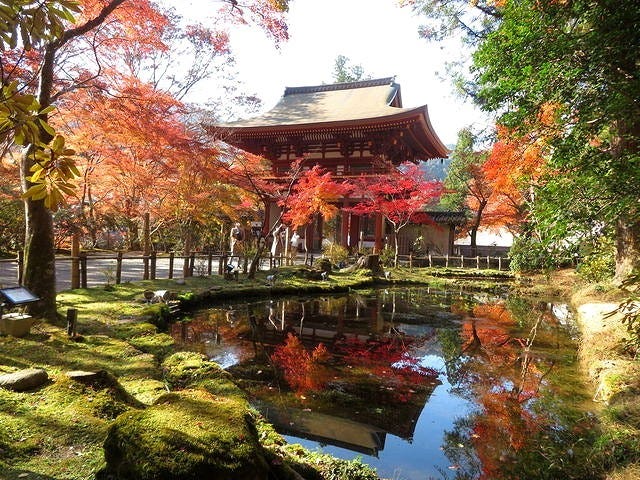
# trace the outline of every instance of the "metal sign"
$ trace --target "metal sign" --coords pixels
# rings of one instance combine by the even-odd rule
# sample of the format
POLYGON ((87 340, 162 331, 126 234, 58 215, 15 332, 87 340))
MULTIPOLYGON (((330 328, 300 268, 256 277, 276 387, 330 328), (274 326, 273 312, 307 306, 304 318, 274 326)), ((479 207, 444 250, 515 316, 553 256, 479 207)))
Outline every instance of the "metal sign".
POLYGON ((0 289, 0 293, 6 300, 8 304, 15 305, 22 305, 34 302, 39 300, 39 297, 35 296, 32 292, 23 287, 12 287, 0 289))

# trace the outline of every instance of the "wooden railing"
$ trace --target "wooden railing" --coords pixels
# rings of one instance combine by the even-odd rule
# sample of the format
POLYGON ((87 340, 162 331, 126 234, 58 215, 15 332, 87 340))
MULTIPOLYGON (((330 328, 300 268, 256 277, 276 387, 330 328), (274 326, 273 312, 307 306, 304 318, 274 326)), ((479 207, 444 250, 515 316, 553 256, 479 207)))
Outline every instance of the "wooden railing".
MULTIPOLYGON (((56 262, 59 289, 78 288, 108 284, 117 284, 130 281, 180 278, 196 276, 223 275, 228 274, 227 265, 232 264, 236 272, 247 272, 250 258, 211 253, 207 254, 193 253, 189 255, 169 254, 132 255, 120 253, 109 255, 89 255, 82 251, 78 257, 58 256, 56 262)), ((441 255, 411 256, 404 255, 399 257, 399 265, 412 268, 432 267, 509 270, 509 259, 502 257, 478 256, 473 257, 441 255)), ((14 259, 0 259, 0 284, 22 284, 22 256, 14 259)), ((269 270, 291 262, 285 256, 270 256, 262 257, 258 270, 269 270)), ((314 257, 309 255, 306 265, 313 265, 314 257)), ((305 258, 300 254, 295 263, 302 263, 305 258)))
POLYGON ((405 255, 399 257, 399 264, 403 266, 412 267, 438 267, 453 268, 478 269, 495 269, 500 271, 505 270, 509 270, 510 264, 509 258, 502 257, 486 256, 443 255, 431 255, 419 256, 405 255))

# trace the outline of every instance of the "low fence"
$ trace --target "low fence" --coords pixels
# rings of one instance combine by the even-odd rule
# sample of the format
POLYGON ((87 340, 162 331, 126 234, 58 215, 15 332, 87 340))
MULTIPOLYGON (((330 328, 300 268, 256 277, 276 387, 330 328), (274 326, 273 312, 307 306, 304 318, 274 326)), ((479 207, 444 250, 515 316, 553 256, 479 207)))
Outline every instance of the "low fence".
MULTIPOLYGON (((195 253, 186 256, 173 253, 158 255, 154 253, 147 256, 118 253, 113 255, 89 255, 83 252, 78 257, 60 256, 56 257, 57 283, 58 290, 110 284, 118 284, 131 281, 182 278, 196 276, 227 275, 231 272, 247 272, 250 258, 211 253, 207 254, 195 253)), ((447 255, 428 255, 426 256, 399 256, 399 265, 412 268, 432 267, 509 270, 509 259, 501 257, 481 256, 472 257, 447 255)), ((0 259, 0 284, 23 284, 21 275, 23 262, 21 256, 15 259, 0 259)), ((269 256, 262 258, 258 266, 258 270, 269 270, 290 262, 285 256, 269 256)), ((306 265, 313 265, 314 256, 310 254, 306 260, 306 265)), ((304 258, 301 254, 294 263, 304 263, 304 258)))
POLYGON ((510 270, 510 259, 500 256, 489 256, 437 255, 415 256, 408 255, 406 256, 399 256, 398 260, 400 265, 410 267, 441 267, 450 268, 481 269, 510 270))
MULTIPOLYGON (((129 281, 182 278, 195 276, 226 275, 237 272, 247 272, 250 260, 248 257, 234 255, 193 253, 189 255, 166 254, 134 255, 119 253, 112 255, 90 255, 82 251, 78 257, 64 256, 56 256, 57 290, 80 288, 108 284, 118 284, 129 281)), ((0 259, 0 284, 22 284, 23 259, 21 254, 17 259, 0 259)), ((271 269, 283 264, 287 259, 281 256, 268 256, 262 258, 257 269, 271 269)), ((311 263, 314 257, 310 257, 311 263)))

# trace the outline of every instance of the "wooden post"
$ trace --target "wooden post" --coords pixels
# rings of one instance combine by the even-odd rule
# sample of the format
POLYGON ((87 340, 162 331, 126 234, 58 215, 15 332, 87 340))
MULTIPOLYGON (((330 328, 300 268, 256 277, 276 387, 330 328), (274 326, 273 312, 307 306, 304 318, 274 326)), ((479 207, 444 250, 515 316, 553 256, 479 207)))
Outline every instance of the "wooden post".
POLYGON ((208 270, 208 275, 211 276, 212 272, 212 266, 213 256, 211 252, 209 252, 208 255, 208 267, 207 272, 208 270))
POLYGON ((225 255, 221 255, 219 258, 218 265, 218 275, 223 275, 224 266, 226 266, 226 257, 225 255))
POLYGON ((487 269, 490 269, 490 258, 491 257, 487 256, 487 269))
POLYGON ((462 255, 461 254, 460 259, 461 268, 464 268, 464 256, 462 255))
POLYGON ((480 269, 480 263, 479 256, 476 257, 477 269, 480 269))
POLYGON ((500 272, 501 268, 501 257, 498 257, 498 269, 500 272))
POLYGON ((449 255, 447 254, 446 253, 445 268, 448 268, 449 264, 449 255))
POLYGON ((412 269, 412 252, 409 252, 409 269, 412 269))
POLYGON ((155 281, 156 277, 156 269, 157 261, 156 252, 152 251, 150 255, 150 279, 155 281))
POLYGON ((148 212, 145 212, 143 220, 143 258, 144 268, 143 279, 147 281, 150 277, 149 266, 150 244, 150 216, 148 212))
POLYGON ((74 308, 69 308, 66 313, 67 327, 67 335, 72 337, 76 337, 77 322, 77 318, 78 310, 74 308))
POLYGON ((173 278, 174 261, 175 253, 174 251, 171 251, 169 255, 169 267, 168 278, 171 279, 173 278))
POLYGON ((80 266, 79 262, 80 248, 79 235, 77 232, 72 235, 71 256, 71 289, 75 289, 80 288, 80 266))
POLYGON ((118 250, 116 260, 116 274, 115 283, 120 285, 122 277, 122 272, 123 252, 118 250))
POLYGON ((87 288, 87 256, 86 252, 80 252, 79 256, 80 260, 80 270, 81 284, 81 288, 87 288))
POLYGON ((432 255, 430 254, 428 254, 428 257, 429 267, 432 267, 432 255))
POLYGON ((18 252, 17 261, 17 279, 18 285, 22 285, 23 283, 23 276, 24 256, 24 252, 25 251, 21 250, 18 252))

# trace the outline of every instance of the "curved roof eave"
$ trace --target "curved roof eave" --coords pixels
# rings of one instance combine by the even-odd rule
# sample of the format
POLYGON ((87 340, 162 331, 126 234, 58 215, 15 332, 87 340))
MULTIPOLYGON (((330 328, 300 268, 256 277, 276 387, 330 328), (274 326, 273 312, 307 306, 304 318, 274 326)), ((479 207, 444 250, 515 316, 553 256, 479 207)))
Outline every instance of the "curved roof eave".
POLYGON ((220 125, 211 127, 215 130, 227 132, 229 136, 239 138, 254 138, 262 136, 272 137, 276 135, 289 134, 293 132, 306 133, 312 131, 344 131, 352 129, 365 130, 386 126, 391 127, 398 124, 417 123, 422 127, 414 138, 421 146, 423 150, 436 158, 447 157, 450 151, 442 142, 434 130, 429 118, 427 105, 418 107, 398 109, 399 112, 386 115, 365 118, 323 122, 248 126, 226 126, 220 125))

